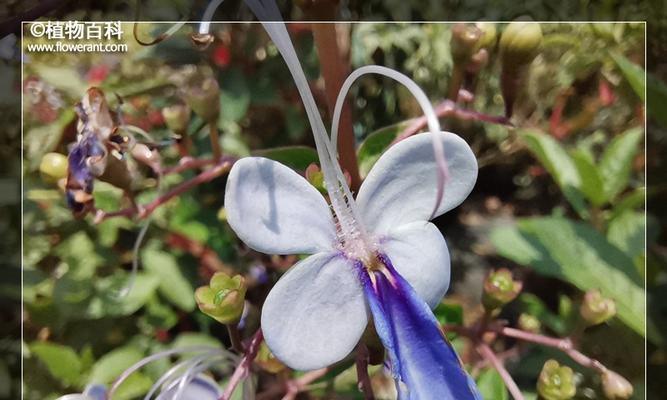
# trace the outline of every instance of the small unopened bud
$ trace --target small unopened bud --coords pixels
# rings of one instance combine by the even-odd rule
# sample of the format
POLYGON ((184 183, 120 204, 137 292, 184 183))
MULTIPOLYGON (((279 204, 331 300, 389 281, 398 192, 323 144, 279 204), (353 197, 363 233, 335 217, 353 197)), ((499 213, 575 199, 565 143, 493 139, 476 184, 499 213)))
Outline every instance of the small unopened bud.
POLYGON ((67 156, 59 153, 47 153, 42 158, 39 168, 42 179, 48 183, 56 183, 61 179, 67 177, 68 165, 67 156))
POLYGON ((478 43, 482 35, 482 31, 474 25, 460 24, 456 24, 452 29, 451 43, 450 41, 452 58, 455 64, 459 64, 463 65, 467 63, 472 55, 479 49, 478 43))
POLYGON ((208 33, 196 33, 191 36, 191 40, 194 46, 199 50, 203 50, 207 49, 209 45, 213 42, 215 38, 212 34, 208 33))
POLYGON ((189 88, 186 99, 191 109, 198 115, 207 122, 216 122, 220 109, 220 89, 217 81, 213 78, 205 78, 200 85, 196 85, 189 88))
POLYGON ((539 24, 535 23, 517 22, 512 22, 506 27, 501 36, 500 43, 500 49, 502 69, 501 74, 501 91, 505 104, 505 116, 508 118, 512 116, 514 104, 521 88, 526 79, 529 65, 538 53, 542 42, 542 32, 539 24))
POLYGON ((226 324, 235 323, 239 321, 243 312, 246 289, 245 280, 242 275, 236 275, 230 278, 226 273, 218 272, 211 279, 209 285, 200 287, 195 291, 195 298, 199 308, 203 312, 221 323, 226 324))
POLYGON ((601 376, 603 392, 608 400, 622 400, 629 399, 633 393, 633 386, 629 381, 620 375, 610 370, 606 370, 601 376))
POLYGON ((503 66, 520 66, 530 63, 538 53, 542 43, 543 36, 539 23, 521 22, 513 22, 507 25, 500 38, 500 44, 501 58, 503 66))
POLYGON ((596 325, 607 321, 616 315, 616 306, 614 300, 603 297, 599 290, 596 289, 586 292, 580 309, 580 313, 583 319, 590 325, 596 325))
POLYGON ((261 368, 265 371, 272 374, 276 374, 286 369, 286 366, 276 358, 268 347, 265 342, 261 343, 258 353, 255 359, 255 363, 261 368))
POLYGON ((305 177, 307 181, 322 193, 326 194, 327 192, 324 181, 324 176, 318 165, 312 162, 305 170, 305 177))
POLYGON ((479 48, 492 49, 495 47, 497 39, 497 31, 495 23, 477 23, 476 26, 481 32, 481 36, 477 44, 479 48))
POLYGON ((485 308, 490 311, 497 309, 514 300, 521 290, 522 288, 522 282, 514 280, 511 272, 507 268, 502 268, 490 273, 485 280, 483 288, 484 289, 482 301, 485 308))
POLYGON ((566 366, 562 366, 555 360, 551 359, 545 363, 538 379, 537 386, 538 393, 546 400, 567 400, 573 398, 576 393, 576 384, 574 378, 574 373, 572 369, 566 366))
POLYGON ((525 331, 533 333, 538 333, 541 328, 541 324, 539 320, 534 316, 526 313, 523 313, 519 316, 518 323, 519 328, 525 331))
POLYGON ((176 105, 169 106, 162 109, 162 115, 167 126, 173 133, 181 134, 186 131, 188 124, 190 120, 190 108, 185 104, 174 104, 176 105))

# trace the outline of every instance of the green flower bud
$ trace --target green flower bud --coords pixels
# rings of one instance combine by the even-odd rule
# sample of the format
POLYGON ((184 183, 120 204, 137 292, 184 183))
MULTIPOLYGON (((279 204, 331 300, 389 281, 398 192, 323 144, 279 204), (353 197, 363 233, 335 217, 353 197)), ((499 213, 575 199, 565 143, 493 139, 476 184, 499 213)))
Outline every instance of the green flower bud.
POLYGON ((266 371, 272 374, 276 374, 286 369, 286 366, 280 361, 276 358, 268 347, 265 342, 261 343, 258 353, 255 359, 255 363, 261 368, 266 371))
POLYGON ((479 49, 478 43, 483 33, 480 29, 472 25, 462 24, 456 24, 452 29, 452 34, 450 44, 452 57, 455 64, 466 64, 474 53, 479 49))
POLYGON ((56 183, 61 179, 67 177, 68 167, 68 163, 67 156, 59 153, 46 153, 42 158, 39 168, 42 179, 48 183, 56 183))
POLYGON ((484 281, 482 302, 485 308, 489 311, 497 309, 514 300, 521 290, 522 288, 522 282, 514 280, 511 272, 507 268, 502 268, 490 273, 484 281))
POLYGON ((500 44, 501 58, 503 66, 522 66, 530 63, 538 53, 541 46, 543 37, 539 23, 521 22, 513 22, 507 25, 500 38, 500 44))
POLYGON ((165 121, 167 127, 174 133, 181 134, 186 131, 188 124, 190 120, 190 108, 185 104, 174 104, 176 105, 169 106, 162 109, 162 114, 165 121))
POLYGON ((629 381, 620 375, 610 370, 606 370, 601 376, 603 391, 607 399, 614 400, 622 400, 629 399, 633 393, 633 386, 629 381))
POLYGON ((224 273, 218 271, 211 279, 209 286, 203 286, 198 288, 195 292, 195 298, 199 308, 202 312, 210 316, 219 322, 225 324, 235 323, 239 321, 243 311, 246 289, 244 276, 238 275, 231 277, 224 273))
POLYGON ((580 313, 583 319, 590 325, 596 325, 607 321, 616 315, 616 306, 614 300, 608 298, 604 298, 598 289, 586 292, 580 309, 580 313))
POLYGON ((476 26, 481 32, 481 36, 477 44, 479 48, 493 49, 495 47, 497 39, 497 29, 495 23, 477 23, 476 26))
POLYGON ((217 81, 213 78, 210 77, 203 80, 200 85, 191 86, 187 92, 186 99, 191 109, 198 115, 207 122, 214 122, 217 120, 220 110, 220 89, 217 81))
POLYGON ((542 42, 542 34, 540 25, 536 23, 516 22, 512 22, 506 27, 501 36, 500 43, 501 65, 502 63, 501 78, 501 91, 505 104, 505 115, 508 119, 512 116, 515 102, 523 85, 526 80, 528 67, 537 54, 542 42))
POLYGON ((518 323, 519 328, 525 331, 533 333, 538 333, 541 328, 541 323, 534 315, 523 313, 519 316, 518 323))
POLYGON ((571 399, 576 393, 576 384, 574 378, 574 373, 572 369, 566 366, 562 366, 555 360, 551 359, 545 363, 538 379, 537 385, 537 389, 540 396, 547 400, 564 400, 571 399))
POLYGON ((305 170, 305 177, 309 183, 317 189, 323 194, 327 194, 327 192, 324 180, 324 176, 318 165, 312 162, 305 170))

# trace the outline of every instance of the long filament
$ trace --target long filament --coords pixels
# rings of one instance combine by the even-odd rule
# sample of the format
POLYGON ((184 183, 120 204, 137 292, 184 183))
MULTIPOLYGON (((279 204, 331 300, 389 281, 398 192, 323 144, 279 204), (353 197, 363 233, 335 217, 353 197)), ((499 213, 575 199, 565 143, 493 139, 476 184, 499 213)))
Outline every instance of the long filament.
POLYGON ((276 4, 272 1, 265 1, 263 5, 261 0, 246 0, 247 5, 252 9, 281 53, 292 75, 303 101, 313 131, 316 147, 321 164, 325 182, 333 207, 341 228, 343 238, 363 239, 364 247, 368 248, 371 244, 359 217, 359 213, 343 173, 335 157, 327 132, 303 71, 276 4), (275 24, 267 21, 281 21, 275 24))
POLYGON ((339 123, 343 105, 346 97, 351 87, 356 80, 364 75, 373 74, 377 74, 385 76, 395 80, 402 84, 408 89, 418 102, 427 120, 428 128, 432 135, 432 143, 437 167, 437 190, 436 201, 432 212, 431 217, 435 215, 444 195, 444 187, 449 174, 446 161, 443 144, 438 135, 441 131, 440 123, 431 103, 426 95, 420 87, 411 79, 407 76, 397 71, 386 67, 375 65, 369 65, 358 68, 349 75, 343 84, 339 92, 336 102, 333 115, 331 133, 331 147, 329 150, 334 152, 331 157, 335 159, 335 153, 337 146, 338 132, 339 123))

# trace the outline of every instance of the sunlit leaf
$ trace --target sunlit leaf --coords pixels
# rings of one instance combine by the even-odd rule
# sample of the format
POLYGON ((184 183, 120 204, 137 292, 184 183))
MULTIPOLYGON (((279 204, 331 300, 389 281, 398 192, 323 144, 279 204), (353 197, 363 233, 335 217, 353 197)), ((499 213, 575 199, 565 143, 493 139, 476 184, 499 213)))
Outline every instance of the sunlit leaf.
POLYGON ((41 361, 46 367, 53 377, 57 378, 66 385, 74 385, 80 380, 81 362, 76 352, 71 348, 60 344, 45 342, 35 342, 30 347, 31 353, 41 361))
POLYGON ((191 311, 195 309, 194 289, 192 285, 184 275, 175 258, 172 254, 156 250, 148 249, 142 253, 142 259, 143 265, 146 270, 151 272, 160 279, 158 289, 159 293, 173 304, 186 311, 191 311))
POLYGON ((572 159, 578 171, 581 183, 581 190, 589 201, 596 206, 600 206, 605 203, 607 199, 605 193, 603 180, 599 173, 596 165, 583 153, 574 151, 572 154, 572 159))
POLYGON ((254 152, 254 155, 268 158, 281 163, 293 169, 300 171, 304 171, 311 163, 315 163, 319 164, 319 159, 316 150, 310 147, 302 146, 288 146, 284 147, 278 147, 254 152))
POLYGON ((115 349, 101 357, 94 365, 88 379, 88 383, 106 384, 110 383, 116 378, 125 370, 143 358, 143 352, 136 347, 131 345, 115 349))
POLYGON ((505 226, 494 229, 490 238, 500 254, 520 264, 534 269, 542 274, 559 278, 571 283, 583 291, 598 288, 604 295, 616 300, 619 318, 626 324, 641 335, 645 335, 644 320, 645 301, 642 278, 635 268, 632 259, 597 232, 585 224, 573 222, 562 218, 549 217, 545 218, 533 218, 520 220, 516 226, 505 226))
POLYGON ((640 66, 633 63, 622 55, 612 53, 611 55, 632 88, 643 103, 645 100, 645 94, 646 88, 644 76, 644 69, 640 66))
POLYGON ((359 164, 359 168, 361 176, 364 177, 369 173, 372 167, 382 154, 393 141, 399 133, 403 131, 407 125, 406 121, 400 123, 388 126, 375 131, 369 134, 359 147, 357 153, 359 164))
POLYGON ((564 148, 552 137, 536 130, 524 130, 519 133, 530 150, 554 179, 565 196, 580 215, 587 216, 586 206, 581 193, 581 180, 579 172, 575 163, 564 148))
POLYGON ((488 368, 482 371, 477 379, 477 385, 480 393, 483 399, 504 400, 509 399, 507 390, 501 377, 495 369, 491 368, 488 368))
POLYGON ((608 199, 613 199, 622 191, 626 188, 632 171, 632 164, 636 154, 639 150, 639 144, 643 136, 643 128, 635 128, 629 130, 613 139, 611 143, 606 148, 599 163, 599 169, 600 175, 605 185, 605 191, 608 199))

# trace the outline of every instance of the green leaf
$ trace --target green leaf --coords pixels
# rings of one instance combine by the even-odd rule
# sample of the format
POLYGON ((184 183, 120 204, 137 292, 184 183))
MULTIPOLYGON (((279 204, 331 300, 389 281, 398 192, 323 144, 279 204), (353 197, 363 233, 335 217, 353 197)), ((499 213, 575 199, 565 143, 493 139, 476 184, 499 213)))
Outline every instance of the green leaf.
POLYGON ((572 158, 579 174, 581 183, 580 186, 582 192, 594 206, 600 206, 605 203, 607 199, 605 194, 604 183, 600 175, 596 166, 585 153, 578 151, 572 152, 572 158))
POLYGON ((618 66, 626 79, 634 91, 643 103, 645 100, 645 90, 646 88, 644 76, 644 69, 640 66, 633 63, 622 55, 612 53, 611 56, 618 66))
POLYGON ((450 302, 444 302, 437 305, 433 312, 436 317, 438 321, 441 325, 450 324, 454 324, 463 325, 463 308, 461 304, 450 302))
POLYGON ((310 164, 314 163, 319 164, 319 159, 316 150, 310 147, 302 146, 288 146, 262 150, 254 151, 254 155, 268 158, 281 163, 295 170, 304 171, 310 164))
POLYGON ((109 277, 97 279, 95 282, 95 286, 97 293, 90 302, 87 309, 86 316, 90 318, 98 318, 129 315, 135 312, 143 306, 150 298, 154 293, 157 288, 160 281, 158 277, 145 273, 138 273, 133 283, 129 292, 124 296, 122 296, 123 291, 128 288, 130 281, 127 273, 118 273, 109 277))
POLYGON ((68 66, 51 66, 44 64, 36 64, 32 63, 32 67, 40 78, 42 80, 48 83, 57 89, 63 91, 69 96, 75 99, 81 98, 85 93, 88 88, 88 85, 79 74, 75 68, 71 68, 68 66))
POLYGON ((393 141, 399 133, 403 131, 407 125, 406 121, 385 127, 370 133, 361 144, 357 152, 360 173, 362 177, 366 177, 372 167, 382 154, 393 141))
POLYGON ((481 372, 477 380, 477 385, 480 393, 483 399, 503 400, 507 400, 509 399, 507 390, 501 377, 495 369, 491 368, 488 368, 481 372))
POLYGON ((152 379, 140 372, 135 372, 126 379, 119 387, 113 395, 114 400, 129 400, 134 399, 148 392, 154 383, 152 379))
POLYGON ((637 208, 641 207, 645 204, 646 196, 646 190, 643 186, 629 193, 619 200, 612 210, 611 214, 609 217, 610 220, 614 219, 623 213, 629 210, 633 210, 637 208))
POLYGON ((236 68, 230 68, 220 77, 220 81, 221 95, 220 93, 221 108, 220 119, 224 120, 237 122, 245 116, 251 101, 250 96, 250 92, 244 75, 240 69, 236 68))
POLYGON ((35 342, 30 347, 31 353, 41 361, 47 368, 51 375, 59 380, 66 386, 71 386, 75 385, 79 382, 81 370, 81 362, 78 355, 72 348, 58 344, 45 342, 35 342))
POLYGON ((599 164, 599 171, 605 185, 605 191, 608 199, 612 200, 622 191, 626 188, 631 174, 633 160, 639 149, 639 144, 643 136, 643 128, 633 128, 614 138, 604 152, 599 164))
POLYGON ((148 249, 142 253, 142 259, 144 268, 148 271, 159 277, 160 282, 158 288, 159 293, 173 304, 185 311, 191 311, 195 309, 194 289, 192 285, 184 275, 178 265, 176 258, 171 254, 156 250, 148 249))
POLYGON ((58 120, 46 125, 38 126, 31 129, 26 129, 24 141, 25 158, 30 170, 37 170, 41 161, 43 156, 47 153, 55 150, 62 138, 63 132, 66 126, 72 122, 76 116, 74 110, 63 110, 58 120))
POLYGON ((94 242, 90 238, 84 231, 79 231, 66 239, 55 248, 55 253, 68 265, 69 269, 68 275, 72 278, 85 279, 91 278, 94 274, 97 268, 103 264, 104 260, 96 251, 94 242))
POLYGON ((100 358, 94 365, 88 379, 88 383, 106 384, 110 383, 128 368, 143 358, 143 352, 134 346, 125 346, 111 351, 100 358))
POLYGON ((627 211, 610 221, 607 232, 607 237, 610 242, 631 256, 634 257, 643 253, 645 245, 644 237, 645 227, 644 215, 642 213, 627 211))
POLYGON ((632 259, 596 231, 584 224, 573 222, 563 218, 549 217, 545 218, 533 218, 520 220, 516 226, 497 227, 491 234, 491 240, 500 254, 522 265, 535 269, 538 273, 559 278, 571 283, 583 291, 597 288, 606 296, 616 300, 619 318, 627 325, 643 336, 645 335, 644 320, 645 300, 641 277, 635 268, 632 259))
POLYGON ((581 185, 581 180, 579 172, 575 163, 564 148, 552 137, 536 130, 524 130, 519 132, 525 143, 530 150, 554 179, 565 196, 579 214, 585 217, 587 215, 586 206, 580 191, 581 185))

